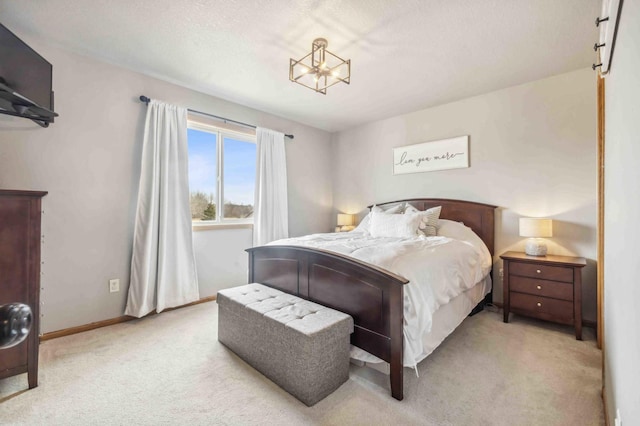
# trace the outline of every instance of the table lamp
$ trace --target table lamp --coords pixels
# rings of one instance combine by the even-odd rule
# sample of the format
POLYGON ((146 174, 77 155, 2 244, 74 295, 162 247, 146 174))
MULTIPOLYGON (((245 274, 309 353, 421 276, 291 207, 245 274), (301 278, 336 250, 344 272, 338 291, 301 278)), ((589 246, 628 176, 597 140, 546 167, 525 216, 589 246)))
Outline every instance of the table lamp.
POLYGON ((340 232, 344 232, 352 230, 354 228, 353 223, 354 225, 354 215, 350 214, 338 214, 337 217, 337 224, 340 228, 340 232))
POLYGON ((523 237, 529 237, 526 243, 525 250, 525 254, 533 256, 545 256, 547 253, 547 247, 545 242, 542 238, 552 237, 552 219, 528 218, 519 218, 519 235, 523 237))

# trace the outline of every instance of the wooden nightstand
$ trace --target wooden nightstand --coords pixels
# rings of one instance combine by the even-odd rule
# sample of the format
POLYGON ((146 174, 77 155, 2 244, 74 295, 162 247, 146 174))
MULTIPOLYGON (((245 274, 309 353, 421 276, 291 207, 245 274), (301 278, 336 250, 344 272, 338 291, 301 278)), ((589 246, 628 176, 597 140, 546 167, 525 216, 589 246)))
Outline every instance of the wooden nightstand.
POLYGON ((524 253, 510 251, 500 256, 504 262, 503 302, 504 306, 504 323, 508 322, 510 312, 564 324, 574 325, 576 338, 582 341, 582 323, 581 298, 582 290, 581 270, 586 264, 586 259, 579 257, 557 256, 553 255, 541 256, 529 256, 524 253))

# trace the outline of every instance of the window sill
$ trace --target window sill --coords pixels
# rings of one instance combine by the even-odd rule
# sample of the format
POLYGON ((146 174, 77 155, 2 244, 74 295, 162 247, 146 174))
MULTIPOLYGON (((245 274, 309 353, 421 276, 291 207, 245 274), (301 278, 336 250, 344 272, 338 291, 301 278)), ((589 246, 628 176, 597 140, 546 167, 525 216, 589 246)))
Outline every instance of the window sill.
POLYGON ((192 225, 192 231, 196 232, 197 231, 217 230, 228 229, 253 229, 253 223, 211 223, 209 224, 204 224, 192 225))

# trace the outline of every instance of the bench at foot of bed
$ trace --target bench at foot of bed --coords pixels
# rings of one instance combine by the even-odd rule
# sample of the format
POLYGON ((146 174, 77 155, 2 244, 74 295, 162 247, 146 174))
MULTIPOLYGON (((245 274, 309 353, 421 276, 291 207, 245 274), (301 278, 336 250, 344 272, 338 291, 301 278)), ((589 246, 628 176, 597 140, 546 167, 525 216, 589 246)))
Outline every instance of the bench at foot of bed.
POLYGON ((219 308, 218 340, 259 371, 288 392, 310 407, 331 393, 349 379, 349 366, 350 335, 353 331, 353 319, 348 315, 323 306, 260 284, 255 283, 219 291, 217 297, 219 308))

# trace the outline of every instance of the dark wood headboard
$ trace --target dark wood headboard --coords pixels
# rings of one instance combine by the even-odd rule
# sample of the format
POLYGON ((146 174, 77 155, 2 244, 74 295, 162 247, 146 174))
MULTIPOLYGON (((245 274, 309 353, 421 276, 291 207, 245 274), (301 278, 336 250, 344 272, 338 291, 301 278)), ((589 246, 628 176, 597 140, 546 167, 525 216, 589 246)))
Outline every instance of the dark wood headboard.
MULTIPOLYGON (((494 235, 495 217, 494 213, 496 206, 482 203, 460 200, 429 198, 422 198, 418 199, 409 199, 375 204, 378 206, 385 208, 402 203, 407 203, 422 211, 433 207, 442 206, 440 218, 461 222, 472 229, 485 243, 493 257, 494 253, 494 235)), ((373 205, 367 207, 371 209, 373 205)))

